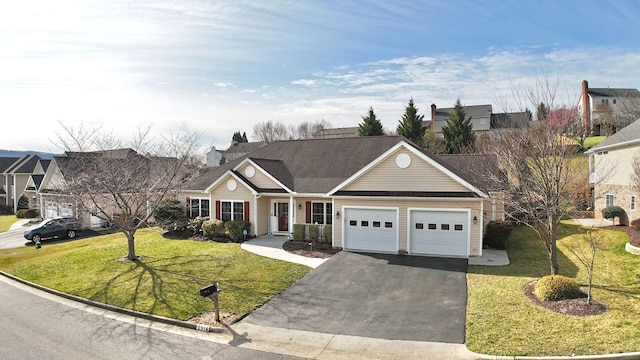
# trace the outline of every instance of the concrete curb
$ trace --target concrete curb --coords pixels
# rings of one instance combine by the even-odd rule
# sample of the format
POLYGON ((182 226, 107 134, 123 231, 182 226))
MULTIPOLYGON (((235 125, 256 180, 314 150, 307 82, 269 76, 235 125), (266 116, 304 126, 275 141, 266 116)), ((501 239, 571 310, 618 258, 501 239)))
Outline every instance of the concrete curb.
POLYGON ((20 283, 37 289, 63 298, 87 305, 96 307, 115 312, 147 320, 191 329, 205 332, 220 333, 229 333, 227 329, 202 324, 198 324, 164 317, 135 311, 121 308, 107 304, 93 301, 73 295, 65 293, 36 284, 25 280, 2 271, 0 271, 0 275, 20 283))

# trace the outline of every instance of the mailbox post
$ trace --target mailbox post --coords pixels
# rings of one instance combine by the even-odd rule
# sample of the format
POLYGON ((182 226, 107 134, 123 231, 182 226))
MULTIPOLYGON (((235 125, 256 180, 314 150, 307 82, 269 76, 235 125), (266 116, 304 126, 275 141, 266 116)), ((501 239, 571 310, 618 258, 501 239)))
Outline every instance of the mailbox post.
POLYGON ((207 297, 214 301, 215 320, 220 323, 219 310, 218 295, 218 291, 217 282, 214 282, 213 284, 203 287, 200 290, 200 295, 203 297, 207 297))

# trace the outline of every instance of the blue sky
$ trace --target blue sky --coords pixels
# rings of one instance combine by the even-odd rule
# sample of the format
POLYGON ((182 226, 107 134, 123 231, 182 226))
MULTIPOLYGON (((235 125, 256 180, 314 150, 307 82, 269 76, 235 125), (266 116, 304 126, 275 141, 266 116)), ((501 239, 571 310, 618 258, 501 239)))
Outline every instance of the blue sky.
POLYGON ((6 130, 0 148, 20 150, 60 151, 50 143, 63 124, 97 127, 124 138, 141 126, 151 125, 156 134, 181 131, 200 131, 202 145, 226 149, 234 131, 246 132, 250 139, 254 123, 272 120, 290 125, 323 119, 336 127, 357 126, 371 105, 385 127, 394 130, 411 96, 427 120, 431 103, 450 108, 458 97, 466 105, 492 104, 496 112, 505 107, 514 110, 511 87, 531 85, 541 73, 558 80, 559 90, 568 103, 576 102, 582 79, 587 79, 592 87, 640 88, 640 1, 631 1, 299 1, 160 1, 24 0, 3 4, 0 13, 0 118, 6 130))

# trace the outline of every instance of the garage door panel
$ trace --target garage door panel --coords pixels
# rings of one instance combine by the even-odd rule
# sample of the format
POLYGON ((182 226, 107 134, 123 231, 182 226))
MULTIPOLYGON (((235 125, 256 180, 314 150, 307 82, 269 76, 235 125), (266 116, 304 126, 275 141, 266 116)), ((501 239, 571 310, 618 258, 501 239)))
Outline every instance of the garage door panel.
POLYGON ((375 251, 386 252, 397 252, 397 211, 384 209, 345 209, 345 248, 351 250, 375 251))
POLYGON ((469 216, 467 212, 452 211, 422 210, 412 210, 410 216, 410 252, 416 254, 448 255, 455 256, 467 256, 468 241, 469 237, 468 220, 469 216))

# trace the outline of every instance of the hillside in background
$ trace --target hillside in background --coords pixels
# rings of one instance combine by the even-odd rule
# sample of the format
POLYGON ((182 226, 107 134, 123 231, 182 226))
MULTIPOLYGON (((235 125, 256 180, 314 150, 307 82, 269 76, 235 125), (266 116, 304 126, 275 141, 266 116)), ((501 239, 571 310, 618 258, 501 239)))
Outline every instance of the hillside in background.
POLYGON ((6 150, 0 149, 0 157, 21 157, 25 155, 36 155, 44 159, 50 159, 57 154, 48 153, 35 151, 26 151, 10 150, 6 150))

